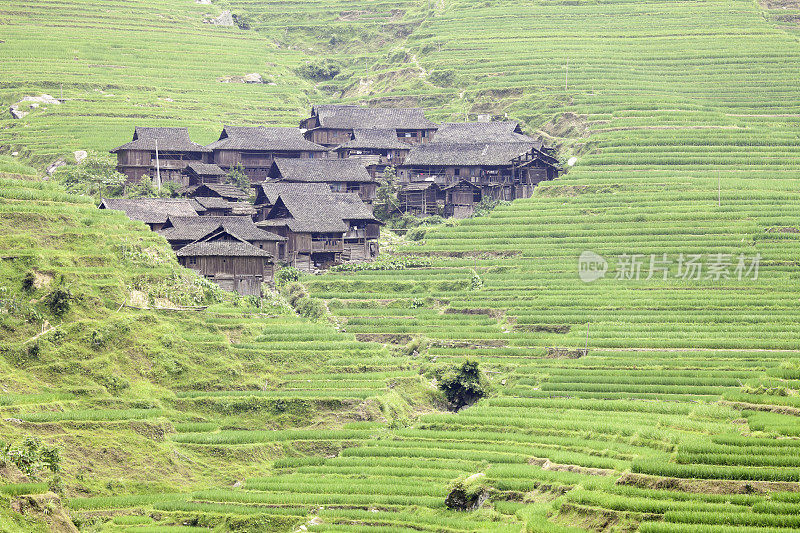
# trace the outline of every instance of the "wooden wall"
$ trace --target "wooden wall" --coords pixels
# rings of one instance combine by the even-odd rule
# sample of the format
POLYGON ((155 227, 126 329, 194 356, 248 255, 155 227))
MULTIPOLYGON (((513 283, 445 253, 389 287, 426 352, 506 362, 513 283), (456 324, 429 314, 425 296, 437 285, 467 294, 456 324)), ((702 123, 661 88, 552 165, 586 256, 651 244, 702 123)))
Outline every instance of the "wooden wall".
POLYGON ((261 282, 271 282, 274 274, 274 266, 269 258, 259 257, 241 257, 202 256, 198 257, 179 257, 180 264, 195 271, 219 284, 223 289, 245 295, 261 296, 261 282))

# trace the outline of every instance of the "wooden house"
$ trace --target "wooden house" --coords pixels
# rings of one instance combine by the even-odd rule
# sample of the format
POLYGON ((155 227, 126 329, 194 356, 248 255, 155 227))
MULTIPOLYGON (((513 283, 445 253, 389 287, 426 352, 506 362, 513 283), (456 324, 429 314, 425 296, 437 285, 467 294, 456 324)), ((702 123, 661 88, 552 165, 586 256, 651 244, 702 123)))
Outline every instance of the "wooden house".
POLYGON ((377 180, 368 173, 362 162, 356 159, 275 159, 268 175, 271 180, 288 182, 305 183, 326 183, 332 192, 352 192, 357 193, 365 203, 371 204, 376 197, 377 185, 377 180))
POLYGON ((339 158, 351 158, 360 159, 373 178, 382 177, 387 166, 396 166, 401 165, 412 146, 398 139, 396 130, 390 129, 353 129, 352 139, 336 147, 331 151, 339 158))
POLYGON ((311 271, 313 267, 322 268, 341 262, 344 249, 344 235, 349 229, 348 224, 343 221, 330 194, 324 195, 307 195, 284 193, 277 200, 265 219, 257 223, 257 227, 269 230, 286 238, 286 262, 292 266, 304 271, 311 271))
POLYGON ((429 142, 437 128, 436 124, 426 119, 422 108, 368 108, 352 105, 318 105, 312 107, 311 116, 301 121, 300 128, 305 130, 305 138, 317 144, 328 147, 336 147, 353 139, 353 132, 357 129, 372 129, 393 130, 399 140, 411 144, 419 144, 429 142))
POLYGON ((161 127, 136 127, 132 141, 110 151, 118 156, 117 170, 127 176, 127 183, 137 183, 145 176, 149 176, 156 185, 160 175, 161 184, 170 181, 185 186, 184 170, 190 162, 210 162, 211 150, 191 141, 189 137, 187 128, 161 127))
POLYGON ((444 217, 463 218, 468 218, 474 213, 475 207, 482 199, 482 188, 466 179, 462 179, 447 186, 442 189, 445 195, 444 212, 444 217))
POLYGON ((197 272, 218 284, 222 289, 244 295, 262 296, 261 284, 265 282, 272 282, 274 274, 274 263, 270 253, 251 244, 220 226, 217 230, 202 239, 182 247, 176 254, 180 264, 197 272))
POLYGON ((562 169, 558 161, 549 150, 539 150, 535 148, 531 148, 530 150, 519 155, 511 160, 514 176, 514 198, 528 198, 532 196, 534 187, 542 181, 551 180, 557 178, 559 173, 562 169))
POLYGON ((439 212, 439 199, 444 200, 444 196, 439 186, 434 181, 417 181, 419 182, 403 183, 398 193, 399 207, 402 212, 409 213, 422 217, 437 215, 439 212))
POLYGON ((140 198, 136 199, 102 199, 99 208, 104 209, 122 210, 130 219, 144 222, 154 231, 160 230, 167 222, 170 216, 178 216, 195 219, 199 218, 193 202, 187 199, 140 198))
POLYGON ((253 184, 265 180, 268 172, 275 158, 323 158, 327 156, 326 148, 308 141, 299 129, 283 127, 245 127, 225 126, 218 140, 205 147, 212 151, 214 163, 226 171, 240 164, 253 184))
POLYGON ((470 143, 448 144, 436 142, 415 148, 406 159, 404 166, 398 172, 401 183, 420 181, 433 181, 442 188, 461 181, 466 180, 482 188, 485 196, 509 201, 514 199, 514 176, 512 159, 531 149, 530 145, 523 143, 470 143))
POLYGON ((278 260, 285 260, 286 238, 257 227, 251 218, 247 216, 209 216, 205 217, 170 217, 159 232, 170 244, 174 250, 179 250, 193 242, 204 239, 221 228, 254 246, 270 253, 272 257, 278 260))
POLYGON ((466 182, 480 189, 480 197, 508 201, 518 198, 530 197, 537 182, 556 178, 561 169, 557 160, 540 141, 523 134, 517 122, 502 122, 448 123, 441 125, 433 142, 413 148, 398 171, 400 184, 433 181, 445 191, 445 213, 462 213, 454 216, 469 216, 463 214, 472 211, 463 200, 469 195, 465 191, 448 193, 449 187, 458 184, 455 190, 465 187, 462 182, 466 182), (459 203, 451 204, 450 199, 460 197, 459 203))
POLYGON ((281 194, 320 195, 331 194, 330 187, 324 183, 317 183, 313 182, 309 183, 277 181, 265 181, 254 186, 256 192, 256 196, 254 202, 254 206, 257 211, 256 221, 264 221, 281 194))
POLYGON ((203 184, 220 184, 225 182, 227 172, 215 164, 192 161, 187 164, 183 172, 184 174, 184 181, 186 186, 197 186, 203 184))
POLYGON ((442 124, 436 134, 434 142, 413 148, 398 171, 401 183, 432 180, 442 187, 465 180, 480 187, 483 197, 509 201, 516 198, 529 197, 536 182, 557 177, 560 170, 558 162, 543 145, 541 141, 523 134, 517 122, 501 122, 449 123, 442 124))
POLYGON ((333 193, 332 195, 337 203, 338 215, 348 225, 348 229, 343 238, 343 249, 341 260, 345 262, 350 261, 370 261, 376 258, 379 253, 380 226, 383 224, 375 218, 372 209, 363 202, 356 193, 333 193))
POLYGON ((530 143, 541 147, 543 143, 539 140, 524 134, 519 124, 514 121, 495 121, 493 122, 466 122, 444 123, 439 125, 434 138, 434 142, 451 144, 456 143, 515 143, 519 142, 530 143))
POLYGON ((272 204, 264 219, 257 223, 258 226, 287 237, 287 262, 302 270, 310 271, 312 267, 323 268, 329 265, 345 261, 362 261, 376 258, 379 252, 378 243, 381 223, 375 219, 371 208, 354 193, 332 193, 327 187, 307 188, 305 184, 294 184, 301 187, 280 187, 273 190, 267 182, 265 189, 266 202, 272 204))

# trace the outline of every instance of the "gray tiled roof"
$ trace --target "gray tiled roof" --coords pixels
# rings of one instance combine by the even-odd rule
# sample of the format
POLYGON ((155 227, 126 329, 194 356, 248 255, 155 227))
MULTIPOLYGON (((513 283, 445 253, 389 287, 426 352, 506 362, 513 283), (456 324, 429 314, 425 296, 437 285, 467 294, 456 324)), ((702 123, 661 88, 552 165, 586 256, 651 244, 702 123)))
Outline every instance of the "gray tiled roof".
POLYGON ((425 118, 423 108, 368 108, 352 105, 317 105, 311 111, 318 116, 320 127, 343 129, 370 128, 393 129, 436 129, 437 125, 425 118))
POLYGON ((207 236, 221 227, 225 230, 247 241, 285 241, 285 238, 270 232, 258 228, 249 216, 205 216, 203 217, 169 217, 169 226, 158 232, 169 241, 194 241, 207 236))
POLYGON ((122 150, 155 150, 157 145, 158 151, 201 152, 209 152, 211 151, 199 144, 192 141, 189 137, 187 128, 173 127, 136 127, 132 141, 112 150, 112 153, 122 150))
POLYGON ((269 173, 270 178, 286 181, 303 182, 372 182, 376 181, 367 171, 363 163, 356 159, 310 159, 288 158, 276 158, 269 173))
POLYGON ((187 163, 187 168, 190 169, 200 176, 208 175, 209 176, 222 176, 226 175, 226 172, 216 164, 211 164, 194 161, 187 163))
POLYGON ((252 215, 256 213, 255 208, 249 202, 233 201, 229 201, 223 198, 217 197, 194 197, 193 199, 206 211, 210 209, 230 209, 232 214, 237 215, 252 215))
POLYGON ((269 219, 256 224, 260 227, 288 226, 290 230, 297 233, 306 232, 335 233, 348 231, 349 225, 345 221, 356 220, 365 220, 377 223, 371 208, 364 203, 357 193, 333 193, 329 190, 322 192, 285 191, 279 195, 280 200, 290 213, 293 218, 275 219, 269 219))
POLYGON ((399 140, 397 136, 396 129, 354 129, 352 139, 336 148, 371 149, 381 149, 410 150, 412 146, 399 140))
POLYGON ((523 134, 517 122, 511 121, 499 121, 497 122, 480 122, 446 123, 441 124, 433 138, 434 143, 446 143, 450 144, 461 143, 504 143, 527 142, 533 143, 537 149, 541 149, 543 145, 541 141, 523 134))
POLYGON ((258 248, 246 242, 234 241, 213 241, 211 242, 195 242, 187 245, 176 252, 177 257, 206 256, 218 256, 259 257, 273 257, 267 251, 258 248))
POLYGON ((259 227, 279 226, 285 225, 294 233, 345 233, 350 227, 342 220, 336 201, 332 199, 331 194, 327 195, 285 193, 280 195, 278 205, 283 204, 291 214, 291 218, 277 219, 268 219, 258 223, 259 227))
POLYGON ((222 198, 230 199, 245 200, 250 197, 248 193, 231 184, 223 183, 206 183, 204 184, 196 185, 183 188, 179 192, 183 194, 195 196, 206 196, 217 195, 222 198))
POLYGON ((301 182, 271 181, 264 181, 256 186, 264 197, 269 204, 274 204, 282 193, 309 194, 330 194, 330 188, 327 184, 313 182, 309 183, 301 182))
POLYGON ((325 147, 316 144, 305 139, 301 130, 297 128, 283 127, 267 127, 261 126, 255 127, 225 126, 218 140, 205 147, 212 150, 242 150, 265 151, 326 151, 325 147))
POLYGON ((100 207, 107 209, 122 210, 131 220, 138 220, 150 224, 164 223, 171 216, 177 216, 190 217, 195 219, 199 218, 191 201, 184 199, 142 198, 136 199, 102 199, 100 207))
POLYGON ((361 200, 360 196, 356 193, 331 193, 337 204, 338 215, 344 220, 371 220, 377 222, 374 216, 372 209, 361 200))
POLYGON ((467 186, 474 189, 480 189, 481 187, 467 180, 467 179, 462 178, 457 181, 450 184, 442 188, 442 190, 447 190, 462 186, 467 186))
POLYGON ((404 166, 501 166, 510 164, 513 158, 536 147, 536 143, 527 142, 501 143, 447 143, 436 142, 417 146, 409 153, 404 162, 404 166))

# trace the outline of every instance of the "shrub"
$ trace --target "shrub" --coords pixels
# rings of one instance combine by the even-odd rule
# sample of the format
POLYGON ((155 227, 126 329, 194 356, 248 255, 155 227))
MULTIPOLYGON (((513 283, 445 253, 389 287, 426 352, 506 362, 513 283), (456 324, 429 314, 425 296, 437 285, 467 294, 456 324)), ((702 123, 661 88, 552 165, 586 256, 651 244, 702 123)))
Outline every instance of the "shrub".
POLYGON ((499 206, 504 205, 510 205, 510 202, 502 200, 487 197, 483 197, 480 202, 476 205, 472 215, 472 218, 480 217, 488 215, 493 209, 499 206))
POLYGON ((35 287, 35 276, 32 271, 25 274, 22 280, 22 289, 26 292, 32 292, 35 287))
POLYGON ((423 337, 414 337, 411 341, 407 343, 404 350, 407 355, 411 356, 415 356, 425 352, 429 346, 429 340, 423 337))
POLYGON ((36 479, 41 472, 48 470, 51 472, 56 473, 60 471, 60 450, 56 447, 47 447, 42 445, 41 441, 38 437, 28 436, 19 446, 13 446, 7 443, 0 456, 0 466, 4 466, 8 464, 12 464, 32 479, 36 479))
POLYGON ((284 286, 288 283, 299 281, 301 273, 297 268, 291 266, 287 266, 280 269, 275 273, 274 278, 276 286, 280 288, 284 286))
POLYGON ((435 85, 442 87, 449 87, 453 85, 456 77, 454 70, 450 69, 446 69, 442 70, 434 70, 430 72, 428 76, 428 80, 435 85))
POLYGON ((44 301, 51 313, 56 316, 63 316, 69 309, 70 305, 70 301, 72 298, 71 292, 67 289, 63 287, 57 287, 45 297, 44 301))
POLYGON ((421 241, 425 237, 426 233, 426 229, 422 227, 417 227, 407 232, 406 236, 409 240, 414 241, 421 241))
POLYGON ((466 360, 461 365, 446 367, 438 379, 438 387, 442 391, 454 410, 458 411, 462 408, 471 405, 488 393, 488 384, 480 369, 477 361, 466 360))
POLYGON ((126 178, 123 174, 117 172, 116 167, 117 162, 116 157, 109 154, 103 154, 92 152, 80 163, 76 165, 66 165, 59 168, 53 177, 64 186, 68 191, 81 194, 94 195, 116 196, 122 194, 126 178))
POLYGON ((296 69, 297 74, 303 77, 316 81, 324 81, 332 79, 341 72, 341 65, 338 63, 329 59, 320 58, 314 60, 308 61, 296 69))
POLYGON ((445 503, 447 507, 456 510, 473 510, 481 505, 488 495, 488 487, 486 483, 486 475, 483 473, 479 473, 466 477, 461 477, 454 481, 450 486, 450 491, 446 499, 445 503))
POLYGON ((148 176, 143 176, 138 183, 136 183, 126 188, 125 192, 125 196, 129 198, 151 197, 155 197, 159 195, 159 191, 155 186, 152 179, 148 176))
POLYGON ((410 268, 426 267, 431 266, 432 262, 429 258, 423 257, 414 257, 407 256, 403 257, 396 257, 388 259, 380 259, 372 262, 364 263, 347 263, 335 266, 329 269, 330 272, 372 271, 382 271, 403 270, 410 268))
POLYGON ((300 316, 311 319, 318 319, 325 315, 325 309, 322 303, 318 300, 310 296, 303 285, 298 282, 293 282, 286 286, 286 297, 289 303, 300 316))
POLYGON ((34 342, 28 346, 27 351, 28 360, 38 360, 41 353, 41 349, 38 342, 34 342))
POLYGON ((239 29, 246 30, 250 30, 252 26, 255 22, 252 16, 246 15, 236 14, 232 14, 233 21, 239 29))
POLYGON ((471 272, 470 287, 472 291, 478 290, 483 287, 483 281, 481 277, 477 273, 474 269, 471 272))

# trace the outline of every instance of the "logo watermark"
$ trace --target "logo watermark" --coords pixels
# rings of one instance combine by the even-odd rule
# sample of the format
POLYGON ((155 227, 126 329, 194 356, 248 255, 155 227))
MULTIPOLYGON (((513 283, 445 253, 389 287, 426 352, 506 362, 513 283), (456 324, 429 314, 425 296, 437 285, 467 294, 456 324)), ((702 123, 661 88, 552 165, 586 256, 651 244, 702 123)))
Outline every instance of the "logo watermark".
POLYGON ((579 276, 581 280, 588 283, 604 277, 608 269, 608 262, 600 255, 592 251, 583 251, 579 257, 579 276))
POLYGON ((581 280, 588 283, 604 278, 608 274, 611 279, 635 281, 657 279, 709 280, 713 281, 730 280, 758 279, 761 255, 757 253, 752 256, 721 253, 705 254, 687 254, 681 253, 676 255, 660 254, 620 254, 615 257, 614 270, 609 273, 609 261, 593 251, 585 251, 580 254, 578 261, 578 273, 581 280))

